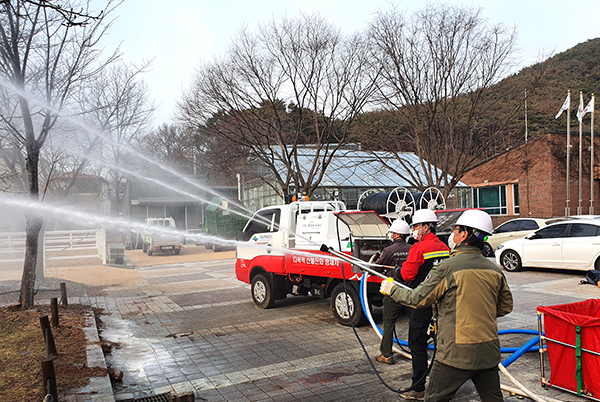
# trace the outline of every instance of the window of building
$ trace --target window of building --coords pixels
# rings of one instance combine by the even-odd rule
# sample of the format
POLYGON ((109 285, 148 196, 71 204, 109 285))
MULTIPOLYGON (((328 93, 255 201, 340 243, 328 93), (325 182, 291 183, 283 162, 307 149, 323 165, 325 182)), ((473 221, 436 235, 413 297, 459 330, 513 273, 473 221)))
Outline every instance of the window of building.
POLYGON ((507 215, 507 208, 506 185, 502 185, 498 186, 494 186, 474 188, 474 208, 484 208, 487 213, 491 215, 507 215))
POLYGON ((520 213, 519 200, 519 188, 518 183, 514 183, 516 184, 513 184, 513 211, 514 215, 518 215, 520 213))

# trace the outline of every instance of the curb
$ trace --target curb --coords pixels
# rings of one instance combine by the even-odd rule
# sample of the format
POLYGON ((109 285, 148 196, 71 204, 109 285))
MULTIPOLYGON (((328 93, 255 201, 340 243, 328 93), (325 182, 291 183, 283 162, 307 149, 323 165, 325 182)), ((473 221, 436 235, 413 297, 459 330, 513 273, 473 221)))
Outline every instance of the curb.
MULTIPOLYGON (((83 329, 86 336, 87 343, 86 347, 87 361, 88 367, 100 367, 107 369, 105 358, 101 346, 94 313, 93 311, 86 315, 86 325, 83 329)), ((115 402, 111 381, 107 371, 103 377, 90 377, 89 385, 85 388, 89 388, 89 396, 88 400, 94 402, 115 402)))

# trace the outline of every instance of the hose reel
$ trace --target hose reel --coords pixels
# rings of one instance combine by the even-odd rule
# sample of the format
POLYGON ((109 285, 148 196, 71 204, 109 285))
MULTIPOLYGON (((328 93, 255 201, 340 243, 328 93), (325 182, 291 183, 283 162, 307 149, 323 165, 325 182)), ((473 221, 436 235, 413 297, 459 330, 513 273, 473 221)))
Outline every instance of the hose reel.
POLYGON ((434 187, 428 187, 421 193, 417 193, 413 194, 417 207, 417 209, 429 209, 434 211, 439 210, 446 209, 445 199, 441 191, 434 187))
POLYGON ((380 215, 390 219, 405 218, 412 215, 416 210, 421 209, 440 210, 446 208, 445 200, 441 191, 434 187, 426 188, 424 192, 420 193, 412 193, 404 187, 400 186, 387 193, 378 193, 373 190, 368 190, 362 193, 359 198, 358 207, 359 210, 373 210, 380 215))

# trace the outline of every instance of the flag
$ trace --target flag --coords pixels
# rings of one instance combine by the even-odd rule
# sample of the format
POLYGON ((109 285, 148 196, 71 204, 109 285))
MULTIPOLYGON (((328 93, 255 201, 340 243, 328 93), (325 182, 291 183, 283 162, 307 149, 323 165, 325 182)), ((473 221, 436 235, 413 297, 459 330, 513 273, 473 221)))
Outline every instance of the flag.
POLYGON ((577 115, 576 113, 577 118, 581 124, 583 117, 583 97, 581 91, 580 93, 580 104, 578 108, 577 115))
POLYGON ((581 117, 580 121, 582 120, 586 113, 592 113, 594 110, 594 97, 592 94, 592 97, 590 101, 587 106, 583 109, 581 113, 581 117))
POLYGON ((570 107, 570 92, 569 92, 566 99, 563 104, 561 108, 557 114, 555 118, 556 120, 561 115, 563 111, 568 110, 570 107))

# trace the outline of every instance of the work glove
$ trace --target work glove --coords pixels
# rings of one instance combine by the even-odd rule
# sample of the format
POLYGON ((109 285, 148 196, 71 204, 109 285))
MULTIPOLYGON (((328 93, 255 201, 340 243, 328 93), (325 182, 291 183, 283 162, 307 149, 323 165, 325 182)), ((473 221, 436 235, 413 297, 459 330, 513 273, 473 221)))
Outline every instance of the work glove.
POLYGON ((380 288, 380 293, 381 293, 388 296, 392 294, 393 289, 396 285, 393 284, 393 280, 394 279, 390 278, 388 280, 384 281, 382 281, 380 288))

